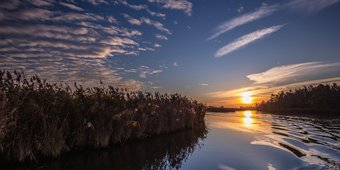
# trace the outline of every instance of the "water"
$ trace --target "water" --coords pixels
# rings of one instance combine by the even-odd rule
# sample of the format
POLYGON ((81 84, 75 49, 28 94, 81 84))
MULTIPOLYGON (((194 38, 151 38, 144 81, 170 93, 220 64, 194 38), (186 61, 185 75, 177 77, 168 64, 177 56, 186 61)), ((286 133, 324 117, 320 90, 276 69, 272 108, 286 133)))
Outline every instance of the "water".
POLYGON ((207 169, 233 170, 234 169, 266 169, 270 170, 279 169, 340 169, 340 120, 317 119, 289 116, 262 114, 250 111, 226 113, 208 113, 205 118, 206 126, 193 130, 188 130, 128 144, 121 146, 116 146, 111 149, 86 151, 65 155, 58 159, 34 165, 26 165, 19 167, 12 167, 7 169, 103 169, 186 169, 194 170, 207 169))
MULTIPOLYGON (((208 114, 206 118, 207 125, 210 130, 204 143, 205 147, 193 154, 204 155, 209 163, 205 165, 202 164, 201 169, 292 169, 339 169, 340 163, 340 120, 326 120, 288 116, 262 114, 249 111, 223 114, 208 114)), ((183 167, 183 169, 192 169, 192 164, 199 163, 201 158, 196 159, 198 160, 190 159, 183 167)))

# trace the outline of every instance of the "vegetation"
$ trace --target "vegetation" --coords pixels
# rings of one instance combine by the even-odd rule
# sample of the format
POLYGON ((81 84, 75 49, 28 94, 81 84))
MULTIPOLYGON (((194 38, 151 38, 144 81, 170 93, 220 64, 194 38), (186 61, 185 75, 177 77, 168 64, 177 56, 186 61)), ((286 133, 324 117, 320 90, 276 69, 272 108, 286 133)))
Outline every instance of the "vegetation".
POLYGON ((222 105, 221 107, 209 106, 207 109, 207 111, 212 112, 234 112, 239 110, 236 108, 224 108, 222 105))
POLYGON ((207 109, 208 112, 234 112, 238 111, 251 110, 255 110, 255 108, 251 106, 247 107, 244 107, 242 106, 238 108, 226 108, 222 106, 218 107, 212 106, 208 106, 207 109))
POLYGON ((204 118, 206 107, 202 104, 177 94, 172 95, 155 93, 145 93, 140 91, 132 92, 122 89, 114 88, 110 86, 106 88, 102 87, 84 88, 76 84, 74 91, 67 85, 49 83, 45 80, 41 80, 38 76, 27 77, 23 73, 3 71, 0 71, 0 155, 3 159, 16 161, 37 160, 42 157, 55 157, 65 152, 86 147, 102 148, 113 144, 125 142, 129 140, 144 138, 156 135, 168 133, 182 129, 192 128, 204 123, 204 118))
POLYGON ((340 86, 336 84, 330 85, 325 85, 321 84, 316 86, 306 86, 302 88, 297 89, 293 91, 291 90, 286 92, 282 91, 277 94, 272 94, 269 100, 265 102, 263 101, 257 105, 257 109, 262 111, 273 112, 298 113, 328 113, 333 114, 340 113, 340 86))
POLYGON ((38 164, 15 164, 0 166, 5 168, 18 170, 37 169, 59 170, 62 169, 99 169, 118 169, 145 170, 180 169, 182 165, 195 150, 203 145, 202 141, 206 138, 207 130, 204 124, 200 124, 202 125, 196 126, 192 129, 183 130, 178 132, 141 140, 137 142, 132 142, 118 146, 114 146, 109 149, 99 150, 92 150, 92 149, 79 152, 66 154, 56 159, 43 161, 38 164))

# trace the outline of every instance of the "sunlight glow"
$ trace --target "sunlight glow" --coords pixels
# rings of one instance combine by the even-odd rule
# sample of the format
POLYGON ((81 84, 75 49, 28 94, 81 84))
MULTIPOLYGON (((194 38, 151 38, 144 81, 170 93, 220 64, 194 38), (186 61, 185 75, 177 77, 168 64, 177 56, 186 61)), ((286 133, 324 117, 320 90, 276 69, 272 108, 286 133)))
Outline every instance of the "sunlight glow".
POLYGON ((244 111, 244 115, 246 118, 250 118, 252 115, 251 111, 244 111))
POLYGON ((254 119, 250 117, 252 117, 252 112, 250 111, 244 111, 243 116, 244 114, 244 118, 241 120, 243 120, 243 124, 248 127, 250 127, 254 121, 254 119))
POLYGON ((242 103, 247 104, 251 104, 253 100, 253 97, 252 97, 250 92, 248 91, 246 92, 241 93, 242 98, 241 99, 242 103))
POLYGON ((253 123, 253 119, 251 118, 243 118, 244 125, 249 126, 253 123))

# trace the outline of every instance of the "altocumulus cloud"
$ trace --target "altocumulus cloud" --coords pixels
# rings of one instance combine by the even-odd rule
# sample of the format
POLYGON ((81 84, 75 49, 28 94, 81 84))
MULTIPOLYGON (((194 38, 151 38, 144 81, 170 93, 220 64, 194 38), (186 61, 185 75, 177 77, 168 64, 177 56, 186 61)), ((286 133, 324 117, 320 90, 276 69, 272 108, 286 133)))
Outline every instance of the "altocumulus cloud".
POLYGON ((162 8, 178 10, 182 10, 183 11, 189 16, 193 15, 192 14, 192 3, 186 0, 147 0, 150 2, 160 4, 162 8))
MULTIPOLYGON (((136 55, 148 51, 155 51, 154 47, 161 47, 156 40, 167 40, 167 38, 160 33, 172 34, 161 21, 156 20, 161 19, 167 16, 162 13, 151 11, 147 4, 130 4, 124 0, 113 2, 105 0, 66 1, 44 0, 35 0, 27 1, 14 0, 0 2, 0 35, 3 39, 0 43, 0 68, 10 70, 17 69, 21 69, 30 74, 40 74, 52 81, 60 81, 69 82, 78 81, 86 85, 93 85, 99 83, 100 78, 104 83, 127 87, 134 89, 138 89, 143 87, 143 82, 137 78, 144 78, 161 73, 163 70, 148 68, 136 68, 136 72, 130 73, 135 75, 136 79, 129 79, 124 77, 125 71, 132 68, 119 67, 119 58, 114 58, 111 56, 127 56, 136 55), (102 9, 111 10, 119 5, 138 11, 144 10, 146 16, 141 16, 137 19, 131 21, 131 17, 127 14, 122 18, 110 12, 94 12, 102 9), (154 28, 150 28, 157 36, 152 39, 145 37, 142 30, 138 26, 142 24, 150 25, 154 28), (136 26, 128 27, 121 23, 131 23, 135 22, 136 26)), ((180 4, 175 3, 170 0, 159 7, 169 9, 182 10, 187 13, 192 11, 190 5, 184 8, 187 1, 183 0, 180 4)))
POLYGON ((216 57, 220 57, 224 56, 245 46, 255 41, 263 38, 277 31, 283 27, 283 25, 276 25, 278 26, 274 26, 256 31, 245 35, 239 38, 224 46, 216 51, 215 56, 216 57))
POLYGON ((133 9, 138 11, 143 10, 144 10, 152 16, 155 16, 160 17, 164 19, 166 16, 166 14, 152 11, 152 9, 151 11, 147 5, 143 5, 139 4, 139 5, 129 3, 127 0, 120 0, 117 2, 121 3, 121 4, 133 9))

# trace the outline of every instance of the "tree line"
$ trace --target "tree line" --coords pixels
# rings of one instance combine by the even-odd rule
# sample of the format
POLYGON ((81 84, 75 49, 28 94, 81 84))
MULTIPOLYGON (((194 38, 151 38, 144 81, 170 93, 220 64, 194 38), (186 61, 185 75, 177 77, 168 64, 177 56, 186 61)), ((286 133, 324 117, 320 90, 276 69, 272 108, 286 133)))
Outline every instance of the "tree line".
POLYGON ((256 104, 256 108, 261 111, 273 112, 308 113, 340 113, 340 86, 335 83, 331 85, 327 84, 323 84, 306 86, 292 90, 286 91, 282 91, 276 94, 272 94, 269 100, 260 102, 256 104))

